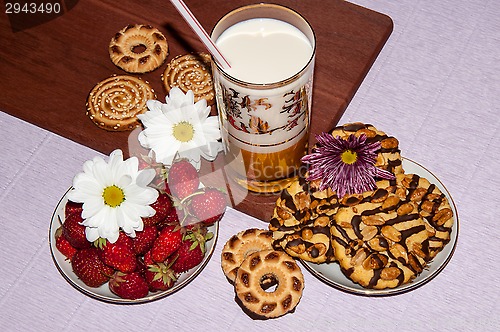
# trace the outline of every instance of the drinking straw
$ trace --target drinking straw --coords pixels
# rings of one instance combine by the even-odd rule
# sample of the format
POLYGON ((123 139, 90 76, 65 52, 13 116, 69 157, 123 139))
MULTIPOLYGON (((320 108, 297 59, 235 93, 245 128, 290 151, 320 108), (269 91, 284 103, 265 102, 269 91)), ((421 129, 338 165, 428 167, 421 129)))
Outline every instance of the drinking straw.
POLYGON ((169 0, 175 7, 184 19, 196 34, 208 50, 215 58, 218 63, 225 69, 227 69, 231 67, 228 61, 224 57, 214 43, 207 33, 193 14, 190 10, 182 0, 169 0))

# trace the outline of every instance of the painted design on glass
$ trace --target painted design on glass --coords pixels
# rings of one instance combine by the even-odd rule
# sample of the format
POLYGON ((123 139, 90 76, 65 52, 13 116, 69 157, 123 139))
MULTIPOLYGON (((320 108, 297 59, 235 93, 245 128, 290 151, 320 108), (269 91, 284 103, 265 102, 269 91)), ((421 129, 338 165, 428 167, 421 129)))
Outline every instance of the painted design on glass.
POLYGON ((305 116, 307 122, 308 97, 304 86, 297 91, 292 90, 286 93, 282 96, 285 100, 284 105, 279 113, 287 115, 288 119, 285 124, 274 128, 271 128, 268 122, 264 119, 254 114, 259 107, 267 111, 271 110, 273 106, 267 98, 252 99, 249 95, 242 96, 239 92, 231 88, 226 88, 222 85, 221 89, 225 105, 228 105, 226 112, 227 120, 234 129, 247 133, 254 134, 271 134, 278 130, 290 131, 293 128, 298 125, 301 117, 305 116), (245 119, 241 114, 248 114, 249 118, 245 119))

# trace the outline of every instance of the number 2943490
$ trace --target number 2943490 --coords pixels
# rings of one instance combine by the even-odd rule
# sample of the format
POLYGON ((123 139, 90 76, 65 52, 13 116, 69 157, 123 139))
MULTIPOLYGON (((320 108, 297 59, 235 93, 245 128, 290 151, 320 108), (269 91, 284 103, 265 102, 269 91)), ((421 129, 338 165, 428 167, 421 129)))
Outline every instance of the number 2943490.
POLYGON ((5 2, 5 13, 8 14, 57 14, 61 12, 62 8, 60 2, 49 3, 51 2, 34 3, 36 2, 5 2))

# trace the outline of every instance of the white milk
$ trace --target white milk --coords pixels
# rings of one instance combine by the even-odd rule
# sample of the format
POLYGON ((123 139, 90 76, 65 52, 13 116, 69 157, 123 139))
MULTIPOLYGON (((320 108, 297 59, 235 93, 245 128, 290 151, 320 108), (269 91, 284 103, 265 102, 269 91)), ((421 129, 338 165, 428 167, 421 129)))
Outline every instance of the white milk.
POLYGON ((305 67, 312 55, 313 49, 309 40, 300 30, 288 23, 278 20, 267 18, 258 18, 240 22, 230 27, 221 34, 216 41, 216 45, 232 67, 226 71, 230 75, 242 81, 259 84, 279 82, 296 74, 305 67))

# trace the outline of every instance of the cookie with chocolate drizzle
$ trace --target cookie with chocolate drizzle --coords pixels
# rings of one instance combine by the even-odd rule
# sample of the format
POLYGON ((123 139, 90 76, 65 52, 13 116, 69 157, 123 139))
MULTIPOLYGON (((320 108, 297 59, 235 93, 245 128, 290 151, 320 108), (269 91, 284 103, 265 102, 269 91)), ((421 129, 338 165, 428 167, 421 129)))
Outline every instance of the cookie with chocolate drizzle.
POLYGON ((429 237, 429 258, 434 258, 450 240, 453 223, 454 222, 452 209, 448 200, 435 184, 431 184, 428 180, 415 174, 397 174, 397 182, 399 186, 396 193, 404 204, 412 204, 416 207, 420 216, 424 220, 429 237))
POLYGON ((273 231, 273 246, 276 248, 281 248, 290 255, 304 260, 316 263, 330 262, 334 260, 333 252, 331 247, 330 234, 330 223, 331 217, 336 211, 339 205, 336 195, 329 189, 321 191, 318 188, 318 182, 307 182, 302 175, 299 179, 283 190, 276 203, 272 218, 269 225, 269 230, 273 231))
POLYGON ((409 282, 419 275, 428 264, 449 240, 451 228, 453 222, 452 213, 446 198, 435 185, 430 184, 428 180, 412 174, 398 174, 395 180, 378 181, 376 190, 344 198, 344 202, 350 201, 349 206, 339 208, 332 224, 331 231, 334 252, 344 274, 353 281, 367 288, 380 289, 393 288, 409 282))

